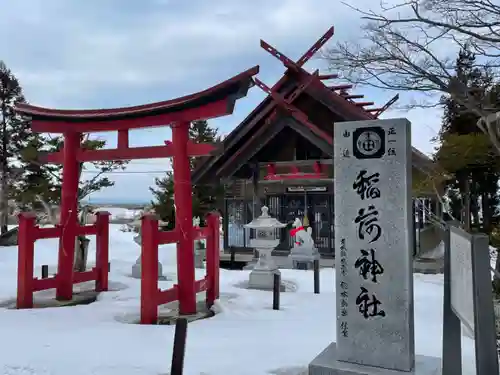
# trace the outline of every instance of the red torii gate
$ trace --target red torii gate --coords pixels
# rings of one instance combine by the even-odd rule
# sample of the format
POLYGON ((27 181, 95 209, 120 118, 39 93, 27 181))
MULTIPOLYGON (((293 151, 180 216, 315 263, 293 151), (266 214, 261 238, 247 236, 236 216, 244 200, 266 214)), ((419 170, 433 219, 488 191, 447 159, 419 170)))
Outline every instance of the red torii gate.
MULTIPOLYGON (((75 237, 82 231, 77 221, 77 197, 79 181, 79 162, 160 158, 173 157, 174 199, 176 203, 176 228, 167 235, 171 242, 177 242, 178 280, 179 310, 181 314, 191 314, 196 312, 195 280, 193 244, 194 234, 192 224, 192 192, 189 157, 207 155, 215 151, 215 146, 210 144, 194 144, 189 139, 189 126, 192 121, 224 116, 233 113, 236 100, 245 96, 254 83, 252 77, 258 73, 259 67, 255 67, 202 92, 167 101, 144 105, 124 108, 89 110, 61 110, 44 108, 23 104, 16 107, 18 113, 31 117, 33 132, 59 133, 64 135, 63 151, 40 155, 40 162, 63 164, 63 175, 60 220, 56 237, 60 239, 58 258, 56 297, 60 300, 72 300, 74 277, 73 269, 75 237), (163 146, 129 147, 129 130, 150 127, 168 126, 172 127, 172 142, 166 140, 163 146), (118 131, 118 145, 116 149, 86 150, 81 148, 82 133, 118 131)), ((24 276, 25 280, 33 277, 32 273, 24 276)))

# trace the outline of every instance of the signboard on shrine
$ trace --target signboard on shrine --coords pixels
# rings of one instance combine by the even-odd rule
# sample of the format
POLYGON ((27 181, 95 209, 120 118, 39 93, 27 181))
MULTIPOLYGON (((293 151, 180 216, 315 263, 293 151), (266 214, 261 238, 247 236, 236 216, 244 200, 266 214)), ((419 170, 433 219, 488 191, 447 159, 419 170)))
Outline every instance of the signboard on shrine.
POLYGON ((336 257, 337 335, 336 348, 337 360, 401 371, 411 371, 414 367, 414 322, 413 309, 412 248, 411 169, 410 123, 404 118, 383 120, 335 123, 334 148, 335 245, 336 257))

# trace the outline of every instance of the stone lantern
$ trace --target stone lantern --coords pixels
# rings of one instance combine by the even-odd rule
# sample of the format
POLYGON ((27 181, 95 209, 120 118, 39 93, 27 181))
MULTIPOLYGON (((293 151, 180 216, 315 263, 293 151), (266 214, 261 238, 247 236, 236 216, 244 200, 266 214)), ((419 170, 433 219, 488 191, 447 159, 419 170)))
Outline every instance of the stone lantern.
POLYGON ((268 214, 268 207, 264 206, 261 209, 262 214, 243 227, 255 230, 250 239, 250 245, 257 250, 259 255, 258 260, 251 272, 249 278, 249 288, 257 289, 272 290, 274 283, 274 275, 280 272, 271 255, 272 250, 278 246, 280 241, 277 229, 283 228, 287 225, 280 222, 268 214))

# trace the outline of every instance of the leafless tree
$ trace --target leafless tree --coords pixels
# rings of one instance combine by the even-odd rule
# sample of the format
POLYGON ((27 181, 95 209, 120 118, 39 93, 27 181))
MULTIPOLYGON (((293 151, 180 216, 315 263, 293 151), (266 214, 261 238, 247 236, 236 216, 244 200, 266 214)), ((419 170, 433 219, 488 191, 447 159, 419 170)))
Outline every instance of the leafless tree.
MULTIPOLYGON (((456 50, 467 45, 477 55, 476 63, 478 67, 487 69, 496 75, 500 66, 500 3, 495 0, 409 0, 398 4, 389 5, 382 3, 378 11, 361 9, 351 5, 345 4, 357 11, 365 22, 362 27, 361 36, 356 35, 356 41, 348 41, 341 43, 323 53, 323 57, 328 61, 331 69, 343 73, 345 79, 354 84, 361 84, 384 89, 419 92, 430 96, 437 93, 450 95, 468 110, 478 115, 481 119, 477 124, 480 129, 489 136, 496 149, 500 155, 500 120, 486 97, 478 97, 454 77, 456 50)), ((437 106, 438 100, 410 104, 410 106, 437 106)))

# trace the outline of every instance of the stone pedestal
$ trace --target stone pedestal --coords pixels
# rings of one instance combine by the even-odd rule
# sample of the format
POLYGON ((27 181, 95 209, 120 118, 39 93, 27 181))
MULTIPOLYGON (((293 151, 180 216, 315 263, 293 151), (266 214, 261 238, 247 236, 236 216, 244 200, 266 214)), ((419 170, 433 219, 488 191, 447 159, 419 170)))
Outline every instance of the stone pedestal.
POLYGON ((336 344, 332 342, 328 347, 315 358, 309 365, 308 375, 441 375, 441 361, 439 358, 416 355, 414 368, 411 372, 406 371, 390 370, 378 367, 360 365, 348 362, 337 361, 336 344))
MULTIPOLYGON (((274 286, 274 275, 279 274, 280 276, 280 271, 274 262, 271 255, 272 249, 259 249, 259 256, 258 260, 250 274, 249 279, 249 288, 254 289, 269 290, 273 290, 274 286)), ((280 288, 281 291, 285 291, 285 287, 281 283, 280 288)))
POLYGON ((318 250, 315 248, 306 248, 301 246, 297 246, 293 248, 292 247, 289 257, 292 261, 293 267, 295 269, 312 269, 314 260, 319 260, 320 256, 318 250))
MULTIPOLYGON (((249 289, 270 290, 274 290, 274 275, 276 274, 280 275, 280 271, 277 269, 273 271, 259 270, 254 270, 250 273, 249 280, 249 289)), ((280 291, 284 292, 286 287, 282 284, 280 286, 280 291)))
MULTIPOLYGON (((140 279, 141 277, 141 257, 139 256, 135 263, 132 267, 132 277, 135 278, 140 279)), ((167 278, 163 275, 161 262, 158 262, 158 280, 167 280, 167 278)))
POLYGON ((195 241, 194 246, 194 256, 195 268, 204 269, 205 267, 204 260, 206 251, 201 245, 198 241, 195 241))
MULTIPOLYGON (((135 278, 140 279, 141 277, 141 258, 140 254, 135 263, 132 267, 132 277, 135 278)), ((162 266, 161 262, 158 262, 158 279, 161 280, 167 280, 167 278, 163 276, 162 267, 162 266)), ((140 234, 134 237, 134 242, 136 242, 140 247, 141 245, 141 236, 140 234)))

